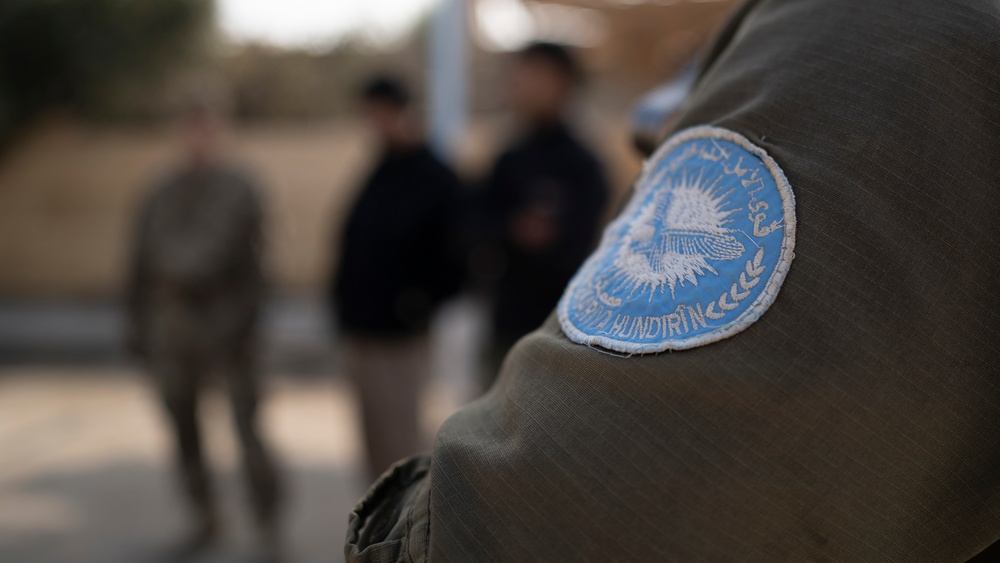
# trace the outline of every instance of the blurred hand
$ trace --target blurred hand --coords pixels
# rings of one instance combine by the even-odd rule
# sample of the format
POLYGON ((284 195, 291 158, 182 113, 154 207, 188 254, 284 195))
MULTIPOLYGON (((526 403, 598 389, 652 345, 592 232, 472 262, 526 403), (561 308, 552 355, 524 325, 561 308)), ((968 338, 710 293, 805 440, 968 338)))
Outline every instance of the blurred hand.
POLYGON ((553 214, 538 208, 529 208, 528 210, 517 213, 512 219, 510 226, 510 234, 516 245, 524 250, 536 252, 546 250, 554 245, 559 235, 559 225, 553 214))

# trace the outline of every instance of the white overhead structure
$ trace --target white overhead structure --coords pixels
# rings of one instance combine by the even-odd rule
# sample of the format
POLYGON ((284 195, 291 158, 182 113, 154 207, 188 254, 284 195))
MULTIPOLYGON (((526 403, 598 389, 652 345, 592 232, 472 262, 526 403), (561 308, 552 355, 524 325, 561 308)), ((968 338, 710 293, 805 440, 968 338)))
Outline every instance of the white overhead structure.
POLYGON ((578 47, 594 47, 604 39, 606 32, 606 24, 602 15, 597 9, 576 6, 517 0, 476 0, 474 18, 477 44, 490 51, 509 51, 518 49, 533 40, 548 40, 578 47))

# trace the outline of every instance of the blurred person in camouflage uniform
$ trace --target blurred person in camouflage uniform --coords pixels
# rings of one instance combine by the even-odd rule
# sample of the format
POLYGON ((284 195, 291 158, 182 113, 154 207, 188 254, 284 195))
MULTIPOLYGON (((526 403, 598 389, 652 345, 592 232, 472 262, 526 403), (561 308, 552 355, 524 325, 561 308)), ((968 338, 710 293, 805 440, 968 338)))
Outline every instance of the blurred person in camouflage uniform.
POLYGON ((261 268, 262 210, 258 190, 252 179, 221 160, 218 117, 206 106, 189 107, 182 121, 185 161, 161 180, 147 197, 139 218, 127 302, 130 324, 128 343, 130 350, 142 358, 154 378, 169 417, 176 442, 177 461, 184 486, 197 516, 191 535, 179 548, 183 553, 193 553, 209 545, 217 536, 219 523, 197 418, 198 398, 210 373, 221 373, 228 385, 232 412, 242 448, 250 495, 265 551, 275 557, 278 550, 276 519, 279 502, 279 485, 275 465, 260 438, 256 418, 259 393, 255 353, 257 317, 265 286, 261 268))

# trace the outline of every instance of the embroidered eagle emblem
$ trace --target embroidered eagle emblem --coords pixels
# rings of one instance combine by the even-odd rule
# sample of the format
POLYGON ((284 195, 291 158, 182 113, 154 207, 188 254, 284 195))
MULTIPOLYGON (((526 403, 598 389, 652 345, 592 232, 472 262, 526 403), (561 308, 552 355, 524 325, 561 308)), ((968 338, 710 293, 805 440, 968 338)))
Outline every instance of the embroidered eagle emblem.
MULTIPOLYGON (((669 289, 673 296, 676 287, 687 282, 697 286, 699 276, 718 273, 710 262, 736 260, 743 256, 745 249, 727 226, 738 209, 728 205, 727 199, 731 191, 721 192, 717 187, 718 179, 710 185, 704 185, 701 175, 693 181, 685 177, 671 189, 661 189, 656 197, 641 210, 627 234, 619 251, 618 262, 619 268, 618 284, 630 284, 629 294, 649 292, 650 300, 655 293, 669 289)), ((653 180, 653 184, 666 181, 662 172, 653 180)))

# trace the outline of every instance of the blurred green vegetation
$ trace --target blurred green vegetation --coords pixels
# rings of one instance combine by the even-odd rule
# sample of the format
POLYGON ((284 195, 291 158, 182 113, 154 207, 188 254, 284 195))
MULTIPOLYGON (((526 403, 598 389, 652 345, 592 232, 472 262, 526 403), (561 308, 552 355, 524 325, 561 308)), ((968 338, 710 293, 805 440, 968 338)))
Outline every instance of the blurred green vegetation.
POLYGON ((213 2, 209 0, 1 0, 0 5, 0 150, 11 142, 20 130, 48 109, 61 108, 82 115, 113 115, 118 109, 122 96, 151 85, 177 64, 203 55, 213 20, 213 2))
POLYGON ((233 117, 242 122, 277 120, 299 122, 343 116, 356 110, 356 86, 376 70, 397 70, 409 79, 415 91, 420 92, 426 40, 426 22, 419 22, 401 42, 388 49, 371 47, 360 32, 322 50, 285 49, 262 45, 229 45, 215 25, 214 0, 0 0, 0 153, 38 118, 51 110, 60 110, 71 116, 99 122, 147 123, 166 118, 193 96, 205 97, 230 109, 233 117))

